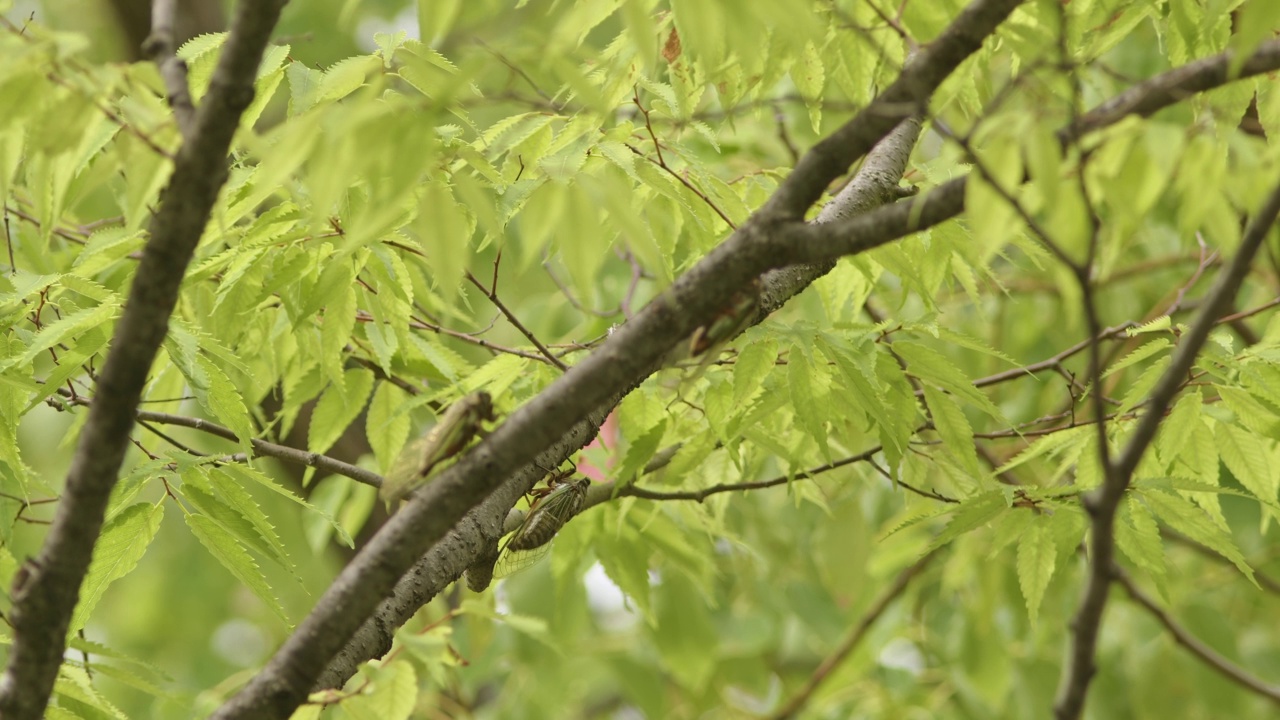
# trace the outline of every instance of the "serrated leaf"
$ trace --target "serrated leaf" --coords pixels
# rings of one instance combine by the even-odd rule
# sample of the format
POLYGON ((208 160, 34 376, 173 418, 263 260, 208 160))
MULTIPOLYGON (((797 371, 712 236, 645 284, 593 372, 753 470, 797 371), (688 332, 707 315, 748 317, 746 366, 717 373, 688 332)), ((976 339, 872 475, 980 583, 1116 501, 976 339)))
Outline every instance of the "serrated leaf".
POLYGON ((243 480, 255 483, 301 506, 313 514, 321 518, 332 527, 344 544, 348 547, 354 547, 353 541, 349 534, 343 529, 331 515, 277 484, 272 478, 249 465, 236 463, 227 465, 222 468, 231 475, 239 477, 243 480))
POLYGON ((1027 611, 1033 625, 1037 622, 1039 609, 1046 589, 1054 573, 1058 550, 1050 529, 1045 523, 1035 523, 1019 539, 1017 555, 1017 571, 1021 590, 1026 602, 1027 611))
POLYGON ((1167 467, 1181 454, 1193 432, 1208 431, 1200 420, 1203 409, 1203 398, 1198 388, 1194 388, 1179 399, 1165 420, 1160 425, 1155 444, 1157 452, 1167 467))
POLYGON ((1163 357, 1151 364, 1131 385, 1122 398, 1119 407, 1115 410, 1115 414, 1122 415, 1128 412, 1147 398, 1149 393, 1163 375, 1171 360, 1169 357, 1163 357))
POLYGON ((831 457, 826 426, 829 395, 819 396, 814 383, 817 367, 810 362, 806 353, 807 349, 797 344, 792 346, 787 367, 788 385, 792 407, 803 428, 810 437, 816 441, 823 455, 827 458, 831 457))
POLYGON ((119 303, 113 299, 93 307, 83 309, 43 326, 32 339, 21 356, 0 362, 0 370, 17 364, 26 364, 32 362, 36 356, 76 335, 113 321, 119 312, 119 303))
POLYGON ((287 624, 291 624, 280 602, 270 587, 257 564, 232 535, 211 518, 200 514, 189 513, 184 516, 188 526, 199 541, 218 561, 257 596, 282 620, 287 624))
POLYGON ((366 420, 366 436, 384 475, 400 453, 408 439, 411 428, 411 418, 406 409, 409 395, 391 382, 381 382, 378 387, 370 404, 366 420))
POLYGON ((936 350, 921 344, 907 341, 898 341, 893 344, 894 351, 906 360, 908 372, 924 381, 932 383, 981 410, 1003 425, 1009 424, 999 410, 983 393, 973 386, 972 381, 947 358, 936 350))
POLYGON ((1140 490, 1140 494, 1155 513, 1172 528, 1205 546, 1232 562, 1250 581, 1257 585, 1253 572, 1230 536, 1208 517, 1205 511, 1193 505, 1188 501, 1177 495, 1158 490, 1140 490))
POLYGON ((356 293, 354 288, 350 284, 338 286, 326 306, 321 326, 320 361, 326 377, 331 382, 341 384, 343 380, 343 367, 346 347, 350 341, 356 321, 356 293))
POLYGON ((1140 362, 1172 346, 1171 342, 1165 338, 1161 338, 1152 342, 1146 343, 1106 369, 1101 377, 1105 378, 1136 363, 1140 362))
POLYGON ((363 409, 373 387, 374 373, 366 368, 349 368, 344 373, 344 382, 340 385, 330 385, 321 395, 313 411, 308 430, 308 448, 311 452, 324 453, 335 443, 345 430, 358 416, 363 409))
POLYGON ((667 421, 663 419, 643 434, 631 441, 623 461, 614 475, 618 482, 618 487, 631 482, 635 478, 654 455, 662 443, 666 429, 667 421))
POLYGON ((1008 504, 1002 492, 993 490, 966 499, 956 506, 946 527, 929 545, 930 551, 946 545, 955 539, 986 524, 1008 509, 1008 504))
POLYGON ((607 576, 629 597, 634 601, 646 618, 652 618, 648 569, 648 548, 635 537, 623 538, 613 533, 604 533, 598 538, 593 548, 607 576))
POLYGON ((791 67, 790 74, 809 111, 809 118, 814 133, 820 132, 821 126, 822 93, 825 76, 821 56, 813 42, 808 41, 796 64, 791 67))
POLYGON ((1147 572, 1156 582, 1158 587, 1164 587, 1167 571, 1164 559, 1164 550, 1158 526, 1150 511, 1131 494, 1121 506, 1120 515, 1115 525, 1115 536, 1118 548, 1136 566, 1147 572))
POLYGON ((778 358, 776 341, 770 338, 744 343, 738 353, 734 365, 733 381, 734 385, 733 402, 740 405, 750 400, 763 387, 763 380, 774 368, 778 358))
POLYGON ((368 74, 379 70, 381 65, 380 59, 373 56, 358 56, 340 60, 328 68, 324 73, 315 92, 315 102, 338 100, 347 96, 363 85, 368 74))
POLYGON ((1274 461, 1274 454, 1262 437, 1234 425, 1218 422, 1215 433, 1219 457, 1240 483, 1250 492, 1264 502, 1274 504, 1277 494, 1277 484, 1280 480, 1274 461))
POLYGON ((1126 336, 1131 337, 1141 334, 1166 331, 1172 329, 1172 322, 1170 316, 1164 315, 1148 322, 1140 326, 1126 329, 1126 336))
POLYGON ((927 385, 924 388, 924 395, 933 419, 934 428, 942 439, 945 446, 956 459, 961 468, 969 472, 975 483, 982 484, 986 476, 979 462, 974 441, 973 431, 959 404, 948 394, 927 385))
POLYGON ((80 590, 80 599, 72 617, 68 632, 73 635, 82 629, 109 585, 129 573, 135 568, 158 531, 163 515, 163 506, 159 504, 139 503, 126 508, 105 523, 94 548, 91 562, 80 590))
POLYGON ((474 219, 459 205, 450 189, 441 183, 434 182, 427 185, 422 193, 417 220, 415 226, 420 247, 427 259, 436 291, 446 304, 451 304, 456 298, 469 254, 470 241, 475 225, 474 219))

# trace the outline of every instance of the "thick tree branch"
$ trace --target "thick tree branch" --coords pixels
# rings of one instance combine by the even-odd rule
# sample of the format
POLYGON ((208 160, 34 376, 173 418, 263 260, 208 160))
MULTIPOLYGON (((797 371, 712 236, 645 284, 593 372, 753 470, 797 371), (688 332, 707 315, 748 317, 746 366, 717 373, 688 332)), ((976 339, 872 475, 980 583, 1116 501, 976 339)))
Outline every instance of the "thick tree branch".
POLYGON ((38 557, 27 562, 25 578, 13 587, 13 641, 0 687, 0 716, 10 720, 41 718, 62 661, 69 621, 101 527, 109 495, 116 482, 147 375, 164 336, 183 275, 227 174, 227 154, 241 115, 253 98, 253 81, 265 47, 285 0, 240 2, 236 20, 190 134, 175 157, 174 170, 161 205, 152 222, 150 234, 97 386, 97 398, 79 440, 55 518, 38 557))
MULTIPOLYGON (((494 534, 499 535, 509 507, 542 476, 543 471, 529 465, 474 510, 403 577, 393 592, 328 665, 316 683, 317 688, 341 687, 363 662, 383 654, 391 645, 394 632, 421 606, 458 578, 494 534)), ((875 247, 901 237, 890 233, 910 234, 912 208, 916 202, 934 206, 933 221, 940 222, 955 216, 963 209, 964 181, 963 177, 937 188, 923 197, 880 208, 847 220, 833 218, 827 225, 805 227, 804 232, 815 231, 814 246, 836 239, 852 246, 875 247), (882 229, 884 236, 869 235, 882 229), (929 197, 944 190, 938 197, 929 197)), ((564 435, 563 442, 549 449, 538 461, 548 468, 560 463, 587 440, 577 441, 580 429, 602 421, 611 405, 594 413, 589 420, 564 435)), ((783 276, 767 272, 778 284, 766 281, 761 303, 778 308, 787 300, 783 276)), ((1280 53, 1262 55, 1270 64, 1249 61, 1247 73, 1261 73, 1280 68, 1280 53)), ((870 177, 866 184, 883 191, 890 183, 870 177)), ((814 251, 820 262, 841 254, 814 251)), ((864 166, 875 170, 880 164, 869 156, 864 166)), ((908 123, 903 123, 894 133, 909 133, 908 123)), ((896 145, 892 135, 884 141, 887 148, 896 145)), ((1148 82, 1162 87, 1161 75, 1148 82)), ((1099 128, 1122 117, 1110 116, 1099 128)), ((1068 351, 1073 354, 1086 347, 1087 343, 1068 351)), ((895 161, 888 157, 882 159, 885 166, 895 161)))
POLYGON ((1280 687, 1260 680, 1220 655, 1184 628, 1149 596, 1140 590, 1130 576, 1117 566, 1113 571, 1113 576, 1116 582, 1125 588, 1130 597, 1149 612, 1172 634, 1177 642, 1210 667, 1231 681, 1280 705, 1280 687))
POLYGON ((905 592, 911 581, 922 572, 934 557, 940 552, 940 548, 928 553, 899 574, 892 585, 881 594, 836 649, 821 663, 801 689, 778 711, 772 716, 773 720, 787 720, 795 716, 809 701, 817 689, 831 674, 858 646, 871 627, 896 599, 905 592))
POLYGON ((831 180, 925 102, 932 91, 1019 4, 1017 0, 976 0, 911 67, 893 87, 899 96, 874 103, 838 132, 840 140, 808 155, 816 159, 798 169, 780 191, 785 199, 774 199, 589 355, 514 413, 486 439, 412 497, 351 562, 258 676, 214 714, 215 719, 287 717, 305 698, 328 663, 394 589, 401 576, 465 517, 521 468, 526 475, 536 458, 559 464, 575 448, 565 445, 563 454, 550 456, 543 450, 561 442, 571 429, 608 408, 659 366, 667 352, 726 305, 735 293, 768 269, 796 263, 786 233, 831 180), (832 163, 819 157, 826 153, 837 153, 845 160, 832 163))
POLYGON ((1228 52, 1192 62, 1139 83, 1083 115, 1068 127, 1058 132, 1057 137, 1064 143, 1071 143, 1089 133, 1113 124, 1123 118, 1132 115, 1147 117, 1164 108, 1178 103, 1198 93, 1224 85, 1232 81, 1273 71, 1280 67, 1280 38, 1263 42, 1244 63, 1237 77, 1228 77, 1228 71, 1234 52, 1228 52))
POLYGON ((1249 225, 1235 257, 1220 273, 1188 331, 1183 334, 1166 370, 1148 396, 1146 409, 1124 448, 1105 469, 1105 482, 1099 490, 1085 498, 1085 504, 1092 516, 1088 578, 1079 609, 1073 622, 1069 660, 1065 666, 1055 705, 1055 716, 1060 720, 1073 720, 1081 715, 1090 682, 1095 672, 1094 661, 1097 637, 1100 630, 1112 575, 1114 552, 1113 532, 1116 512, 1141 457, 1154 438, 1166 411, 1184 382, 1199 352, 1219 318, 1228 313, 1255 255, 1280 214, 1280 186, 1276 186, 1249 225))

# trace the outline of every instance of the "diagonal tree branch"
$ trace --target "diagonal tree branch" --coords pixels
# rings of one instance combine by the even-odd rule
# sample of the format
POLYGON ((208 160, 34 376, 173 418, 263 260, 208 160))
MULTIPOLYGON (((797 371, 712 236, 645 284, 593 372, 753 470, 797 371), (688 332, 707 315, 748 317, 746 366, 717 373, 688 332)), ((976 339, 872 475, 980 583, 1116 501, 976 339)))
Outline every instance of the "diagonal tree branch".
POLYGON ((70 617, 102 525, 109 495, 117 480, 143 386, 157 351, 164 338, 183 275, 227 174, 227 152, 241 115, 254 96, 253 83, 262 54, 285 0, 240 2, 234 25, 189 135, 175 157, 174 170, 162 204, 151 224, 150 234, 97 386, 97 398, 79 440, 54 521, 37 558, 28 562, 13 589, 13 641, 0 685, 0 715, 9 720, 41 718, 62 661, 70 617))
POLYGON ((1155 617, 1174 637, 1177 642, 1210 667, 1231 681, 1280 705, 1280 686, 1264 682, 1220 655, 1185 629, 1165 610, 1139 588, 1128 574, 1118 567, 1113 567, 1113 577, 1116 582, 1125 588, 1130 597, 1155 617))
MULTIPOLYGON (((541 477, 542 471, 530 466, 511 478, 424 555, 324 670, 316 682, 316 688, 341 687, 363 662, 385 653, 391 646, 393 634, 420 607, 456 580, 490 539, 500 534, 509 508, 541 477)), ((868 214, 845 218, 841 212, 824 226, 808 226, 815 233, 814 245, 837 240, 874 247, 891 241, 898 236, 876 236, 879 227, 888 228, 885 232, 910 232, 912 207, 918 202, 935 203, 936 223, 952 218, 963 209, 964 178, 944 184, 945 195, 931 198, 939 188, 920 198, 873 210, 875 202, 853 211, 868 214)), ((590 418, 572 429, 538 460, 545 467, 555 466, 586 442, 583 433, 603 422, 610 404, 605 410, 593 413, 590 418)), ((761 305, 772 308, 780 307, 788 298, 786 284, 793 283, 801 289, 813 280, 804 280, 804 272, 787 273, 792 267, 766 273, 761 305)), ((1246 65, 1245 76, 1280 69, 1280 53, 1262 49, 1246 65)), ((879 145, 862 166, 872 170, 887 168, 890 160, 881 156, 879 145)), ((867 191, 880 192, 899 181, 895 175, 888 183, 867 181, 867 191)), ((1179 78, 1187 77, 1183 72, 1173 71, 1147 81, 1153 87, 1169 86, 1161 79, 1176 72, 1179 78)), ((1108 115, 1106 120, 1090 129, 1100 129, 1125 117, 1120 115, 1108 115)), ((1216 64, 1213 59, 1194 63, 1210 74, 1216 64)), ((1178 99, 1166 93, 1162 96, 1171 104, 1178 99)), ((837 254, 819 254, 819 261, 831 258, 837 254)), ((1072 354, 1087 346, 1083 344, 1068 351, 1072 354)), ((909 132, 900 125, 894 134, 909 132)), ((884 143, 892 146, 892 134, 884 143)))
POLYGON ((902 571, 895 580, 876 600, 835 650, 823 660, 804 685, 784 706, 770 717, 774 720, 787 720, 794 717, 809 701, 819 686, 829 678, 832 672, 855 650, 872 626, 894 601, 905 592, 912 580, 924 570, 942 548, 936 548, 902 571))
POLYGON ((1094 656, 1112 577, 1115 515, 1140 459, 1154 438, 1165 413, 1182 385, 1199 352, 1219 318, 1228 313, 1255 255, 1280 214, 1280 188, 1279 184, 1269 195, 1250 223, 1234 259, 1220 273, 1188 331, 1183 334, 1166 370, 1148 396, 1145 413, 1139 420, 1126 446, 1105 468, 1105 482, 1098 491, 1085 497, 1085 507, 1092 515, 1088 578, 1079 609, 1073 621, 1069 659, 1064 669, 1055 704, 1055 716, 1060 720, 1073 720, 1081 715, 1091 679, 1095 673, 1094 656))
POLYGON ((818 143, 802 156, 794 171, 785 179, 758 214, 767 218, 800 218, 819 198, 830 182, 845 172, 854 161, 865 154, 905 119, 923 114, 934 91, 967 59, 1023 0, 977 0, 970 3, 939 36, 921 47, 909 60, 896 80, 852 120, 818 143))
POLYGON ((909 115, 965 57, 972 54, 1018 4, 1019 0, 975 0, 909 68, 890 102, 874 102, 838 132, 838 141, 812 150, 776 197, 614 334, 604 344, 510 416, 483 441, 412 497, 340 574, 309 615, 255 678, 212 716, 216 718, 283 718, 302 702, 327 665, 421 556, 516 473, 530 473, 530 464, 540 456, 559 463, 575 448, 567 447, 564 455, 548 458, 544 449, 563 442, 565 434, 607 409, 657 368, 668 351, 728 304, 732 296, 768 269, 795 263, 788 231, 827 184, 909 115), (882 115, 906 101, 910 107, 887 118, 882 115), (823 157, 830 152, 840 158, 834 162, 823 157))

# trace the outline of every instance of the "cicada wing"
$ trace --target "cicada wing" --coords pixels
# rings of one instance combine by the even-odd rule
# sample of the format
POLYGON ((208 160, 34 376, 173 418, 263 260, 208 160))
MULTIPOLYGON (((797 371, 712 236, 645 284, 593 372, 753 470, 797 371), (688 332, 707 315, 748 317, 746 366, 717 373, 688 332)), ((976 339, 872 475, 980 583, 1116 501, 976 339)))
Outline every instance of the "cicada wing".
POLYGON ((507 577, 529 568, 536 564, 549 553, 552 543, 547 543, 528 550, 517 550, 505 549, 494 567, 493 576, 499 578, 507 577))

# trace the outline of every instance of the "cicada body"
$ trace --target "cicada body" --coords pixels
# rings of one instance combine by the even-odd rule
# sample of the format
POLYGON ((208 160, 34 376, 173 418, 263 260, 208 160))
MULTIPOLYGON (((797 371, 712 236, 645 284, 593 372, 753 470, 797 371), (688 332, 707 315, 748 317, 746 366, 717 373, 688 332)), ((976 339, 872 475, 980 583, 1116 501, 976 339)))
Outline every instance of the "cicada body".
POLYGON ((447 409, 439 421, 427 434, 409 444, 396 459, 386 477, 380 492, 382 499, 390 506, 425 484, 439 464, 463 451, 481 431, 483 422, 493 422, 496 418, 489 393, 480 391, 461 398, 447 409))
POLYGON ((495 573, 498 577, 510 575, 534 564, 549 551, 551 540, 569 520, 583 509, 590 480, 584 479, 562 483, 556 486, 547 494, 535 502, 521 524, 511 535, 504 546, 495 573))

